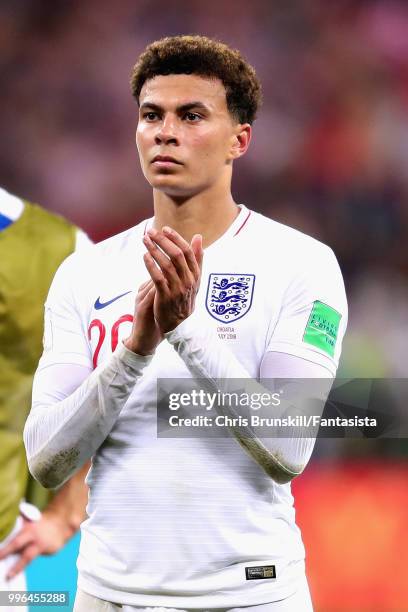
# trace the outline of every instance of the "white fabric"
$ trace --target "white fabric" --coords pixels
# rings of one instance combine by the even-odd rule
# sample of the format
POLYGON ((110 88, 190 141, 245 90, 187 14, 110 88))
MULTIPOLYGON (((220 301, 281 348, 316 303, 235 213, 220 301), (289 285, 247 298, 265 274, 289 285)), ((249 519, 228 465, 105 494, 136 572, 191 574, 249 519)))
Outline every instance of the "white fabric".
POLYGON ((56 487, 63 483, 94 454, 107 437, 118 417, 144 367, 150 362, 152 356, 142 357, 127 350, 121 342, 109 359, 88 376, 80 387, 76 389, 72 385, 77 383, 80 377, 89 374, 89 370, 81 366, 71 365, 63 377, 62 367, 56 370, 50 367, 39 371, 33 386, 33 399, 39 385, 46 390, 41 402, 33 401, 33 408, 30 419, 30 427, 25 428, 25 442, 29 467, 31 472, 45 487, 56 487), (56 399, 51 390, 58 382, 59 378, 59 393, 65 393, 69 396, 55 404, 56 399))
MULTIPOLYGON (((209 382, 208 391, 215 392, 232 393, 243 387, 247 393, 259 396, 276 389, 264 386, 251 378, 248 372, 226 346, 222 344, 209 326, 199 325, 194 314, 173 330, 164 335, 175 348, 193 377, 200 380, 202 387, 205 381, 209 382)), ((303 471, 312 453, 318 428, 310 429, 314 437, 307 437, 309 430, 299 437, 299 427, 251 427, 243 425, 233 429, 235 438, 263 468, 267 474, 279 482, 286 482, 303 471)), ((285 394, 280 406, 274 409, 273 417, 282 417, 295 407, 300 412, 303 404, 304 414, 308 414, 309 403, 305 401, 306 390, 304 380, 294 381, 296 377, 303 379, 310 378, 317 379, 313 386, 314 396, 319 398, 320 415, 331 387, 332 374, 327 368, 319 363, 313 363, 296 356, 268 351, 261 360, 260 369, 261 382, 265 379, 269 384, 275 378, 291 378, 285 388, 285 394)), ((223 407, 223 414, 233 418, 239 418, 239 413, 232 407, 228 405, 223 407)))
MULTIPOLYGON (((85 257, 76 253, 63 263, 54 280, 46 305, 46 349, 40 362, 33 391, 33 407, 24 432, 30 460, 41 452, 56 453, 67 449, 58 413, 61 403, 93 425, 112 411, 107 437, 95 453, 87 480, 90 490, 87 520, 82 524, 78 587, 99 598, 133 606, 228 608, 261 604, 289 597, 304 578, 304 549, 295 519, 290 485, 277 485, 250 456, 243 452, 234 439, 192 439, 156 438, 156 379, 191 377, 190 370, 168 341, 162 342, 129 395, 118 399, 123 382, 117 371, 117 387, 97 383, 98 373, 111 365, 112 351, 130 332, 137 288, 149 277, 142 260, 144 222, 136 227, 91 248, 85 257), (245 566, 276 565, 276 579, 245 580, 245 566), (88 381, 83 382, 94 364, 100 368, 93 374, 98 391, 82 402, 88 381), (72 366, 77 367, 71 384, 48 383, 55 375, 70 378, 72 366), (76 399, 62 399, 78 386, 76 399)), ((242 377, 258 377, 265 354, 270 350, 292 354, 335 373, 346 321, 347 310, 341 274, 332 252, 321 243, 244 208, 226 233, 206 250, 201 284, 194 315, 197 333, 208 328, 228 350, 228 361, 221 359, 222 350, 215 351, 207 371, 219 373, 224 365, 242 368, 242 377), (257 275, 250 309, 238 320, 227 324, 214 318, 205 302, 210 274, 257 275), (315 299, 325 302, 343 314, 334 357, 303 341, 303 333, 315 299), (313 288, 307 284, 309 266, 314 270, 313 288), (280 323, 290 318, 291 326, 280 323), (274 343, 276 328, 279 342, 274 343)), ((101 436, 90 427, 85 434, 77 418, 78 450, 90 449, 88 437, 101 436)), ((74 442, 75 428, 71 426, 69 446, 74 442)))
POLYGON ((76 233, 76 238, 75 251, 79 251, 83 249, 89 248, 93 243, 88 236, 83 230, 79 229, 78 229, 76 233))
MULTIPOLYGON (((296 397, 306 396, 305 379, 313 379, 318 382, 312 387, 315 395, 321 398, 317 408, 323 409, 332 385, 333 379, 331 374, 325 367, 303 359, 282 353, 267 352, 263 358, 260 370, 260 378, 272 393, 280 387, 279 380, 290 381, 290 390, 287 384, 285 388, 287 402, 292 399, 292 405, 303 409, 303 413, 307 415, 307 406, 303 405, 302 401, 296 401, 296 397), (277 383, 270 385, 275 382, 271 379, 278 379, 277 383)), ((273 456, 279 457, 290 473, 301 473, 309 462, 316 441, 317 429, 313 432, 313 437, 299 437, 299 429, 284 428, 285 436, 281 435, 283 430, 277 430, 276 435, 265 438, 260 437, 264 445, 273 456)), ((316 402, 313 407, 316 409, 316 402)), ((308 433, 313 428, 309 428, 308 433)))
POLYGON ((253 606, 240 607, 238 608, 186 609, 162 607, 149 607, 123 606, 99 599, 78 589, 73 612, 107 612, 314 612, 306 576, 304 576, 299 585, 298 589, 289 597, 279 601, 253 606))
MULTIPOLYGON (((0 561, 0 591, 26 591, 26 581, 25 572, 23 571, 16 575, 16 576, 7 582, 6 577, 7 573, 12 566, 19 560, 20 556, 19 554, 8 555, 8 556, 0 561)), ((23 525, 23 521, 21 517, 17 517, 15 525, 10 533, 0 544, 0 549, 10 542, 17 534, 21 529, 23 525)), ((2 612, 14 612, 17 608, 19 612, 28 612, 27 606, 2 606, 1 607, 2 612)))
POLYGON ((0 187, 0 214, 1 214, 9 219, 14 222, 20 217, 23 211, 24 207, 23 201, 19 198, 7 192, 7 191, 0 187))
POLYGON ((332 373, 325 367, 308 360, 301 358, 294 357, 293 355, 277 352, 268 351, 263 358, 260 368, 260 379, 270 380, 272 371, 274 378, 283 379, 305 379, 309 378, 314 379, 332 378, 332 373))

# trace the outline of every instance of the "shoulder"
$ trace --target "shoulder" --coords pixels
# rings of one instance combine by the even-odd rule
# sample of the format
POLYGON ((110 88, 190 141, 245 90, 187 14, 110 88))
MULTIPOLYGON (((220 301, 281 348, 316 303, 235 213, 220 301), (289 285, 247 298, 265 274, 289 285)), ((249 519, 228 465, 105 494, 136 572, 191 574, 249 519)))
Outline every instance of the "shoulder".
POLYGON ((312 262, 329 263, 337 262, 336 258, 332 249, 326 244, 311 236, 291 227, 267 217, 257 212, 251 211, 251 220, 249 238, 257 248, 260 248, 265 256, 274 258, 278 257, 288 268, 292 267, 297 270, 301 270, 312 262))
POLYGON ((251 234, 251 247, 257 249, 257 259, 262 261, 262 268, 265 272, 266 282, 273 282, 275 287, 281 289, 285 303, 297 303, 301 301, 318 299, 314 295, 320 296, 321 300, 334 300, 345 312, 346 308, 346 297, 343 276, 337 259, 332 249, 326 244, 298 230, 268 218, 258 213, 252 213, 251 234))
POLYGON ((315 238, 301 231, 272 219, 252 210, 251 215, 253 218, 252 225, 254 230, 260 235, 264 237, 273 238, 275 242, 280 248, 289 249, 295 248, 313 252, 318 251, 331 250, 327 245, 315 238))

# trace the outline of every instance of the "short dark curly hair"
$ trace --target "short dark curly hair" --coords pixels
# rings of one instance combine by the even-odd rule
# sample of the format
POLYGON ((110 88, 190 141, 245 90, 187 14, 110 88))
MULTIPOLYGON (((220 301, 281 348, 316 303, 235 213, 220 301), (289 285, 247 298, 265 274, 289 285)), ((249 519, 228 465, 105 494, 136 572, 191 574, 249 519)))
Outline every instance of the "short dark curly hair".
POLYGON ((239 122, 252 124, 256 117, 256 113, 262 98, 260 82, 253 67, 244 59, 238 50, 232 49, 222 42, 198 35, 184 35, 163 38, 150 44, 140 56, 132 71, 130 83, 132 93, 138 104, 141 89, 146 81, 159 75, 180 74, 193 74, 210 78, 218 78, 223 83, 226 93, 226 100, 228 109, 233 118, 239 122))

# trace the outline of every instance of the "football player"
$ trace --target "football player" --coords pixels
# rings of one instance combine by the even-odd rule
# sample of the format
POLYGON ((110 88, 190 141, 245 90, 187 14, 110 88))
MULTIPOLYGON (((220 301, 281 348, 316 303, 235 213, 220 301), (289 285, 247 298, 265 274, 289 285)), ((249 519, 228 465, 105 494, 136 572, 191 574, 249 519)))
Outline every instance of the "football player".
POLYGON ((229 438, 157 436, 157 379, 199 378, 216 388, 215 381, 238 379, 314 378, 330 380, 335 376, 347 317, 346 297, 341 273, 332 249, 314 239, 235 203, 230 190, 233 168, 248 149, 260 97, 260 84, 254 70, 237 50, 202 36, 175 36, 149 44, 132 71, 131 87, 140 111, 136 139, 142 169, 153 190, 154 217, 94 247, 87 256, 73 255, 60 267, 47 299, 44 350, 35 379, 32 409, 24 432, 30 470, 47 487, 60 485, 91 456, 89 516, 82 526, 76 610, 241 610, 306 612, 313 609, 305 573, 303 542, 295 520, 290 480, 302 472, 312 452, 313 438, 243 438, 241 428, 232 428, 229 438))

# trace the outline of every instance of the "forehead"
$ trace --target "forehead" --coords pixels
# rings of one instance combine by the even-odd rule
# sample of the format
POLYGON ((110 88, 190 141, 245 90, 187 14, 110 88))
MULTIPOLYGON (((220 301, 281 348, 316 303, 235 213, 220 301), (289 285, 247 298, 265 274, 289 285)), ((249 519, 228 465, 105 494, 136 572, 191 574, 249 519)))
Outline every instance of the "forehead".
POLYGON ((227 111, 226 94, 223 84, 220 79, 202 77, 197 75, 176 74, 172 75, 159 75, 146 81, 141 90, 139 100, 139 105, 150 102, 165 107, 175 107, 187 104, 193 100, 201 102, 210 108, 220 111, 227 111))

